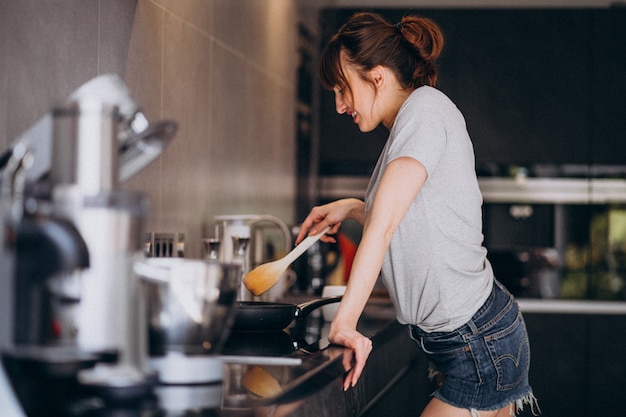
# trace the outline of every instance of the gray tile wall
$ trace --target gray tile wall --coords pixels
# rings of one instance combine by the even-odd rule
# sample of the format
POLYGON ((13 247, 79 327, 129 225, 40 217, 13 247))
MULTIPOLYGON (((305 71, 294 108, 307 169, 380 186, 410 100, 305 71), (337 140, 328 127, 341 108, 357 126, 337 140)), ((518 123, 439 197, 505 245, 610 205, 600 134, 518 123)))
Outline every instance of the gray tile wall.
POLYGON ((187 257, 201 256, 200 239, 212 230, 212 217, 218 214, 272 214, 293 225, 295 193, 295 89, 297 14, 295 0, 0 0, 0 147, 3 151, 12 140, 80 85, 99 74, 115 72, 123 78, 150 120, 169 118, 179 122, 180 130, 173 144, 162 157, 123 186, 129 189, 144 191, 150 198, 153 210, 146 227, 152 231, 177 231, 186 233, 187 257))

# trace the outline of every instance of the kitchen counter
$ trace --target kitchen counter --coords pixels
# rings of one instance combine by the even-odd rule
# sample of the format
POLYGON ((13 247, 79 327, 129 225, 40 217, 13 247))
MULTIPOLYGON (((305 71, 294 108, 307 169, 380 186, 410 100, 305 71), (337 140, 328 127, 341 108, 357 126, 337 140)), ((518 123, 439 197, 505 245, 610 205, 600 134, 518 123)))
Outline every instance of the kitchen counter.
POLYGON ((307 328, 309 333, 319 332, 319 341, 297 350, 287 358, 302 358, 302 365, 288 366, 226 364, 226 374, 255 374, 261 387, 275 387, 265 398, 248 392, 243 402, 233 407, 229 399, 231 395, 241 395, 243 386, 226 378, 219 416, 246 416, 273 417, 277 416, 320 417, 382 415, 375 411, 383 407, 386 415, 402 415, 401 410, 415 410, 426 405, 431 390, 427 375, 427 364, 418 348, 409 338, 407 329, 396 321, 393 310, 388 300, 371 300, 361 318, 358 328, 364 334, 372 337, 373 347, 367 365, 357 386, 344 392, 342 386, 344 373, 343 358, 351 350, 338 346, 329 345, 327 339, 329 323, 322 320, 319 314, 312 314, 310 318, 287 330, 296 334, 307 328))
MULTIPOLYGON (((82 392, 71 379, 53 378, 44 381, 36 374, 31 375, 38 383, 38 388, 27 392, 35 411, 28 417, 110 417, 121 415, 128 417, 187 417, 204 416, 227 417, 332 417, 360 416, 364 417, 417 415, 426 405, 434 388, 428 377, 428 362, 417 346, 410 338, 406 327, 397 322, 389 300, 372 298, 366 307, 357 327, 362 333, 372 338, 373 349, 357 386, 343 392, 344 356, 350 353, 349 349, 329 344, 327 338, 330 323, 322 320, 320 308, 302 320, 297 320, 285 331, 231 335, 221 358, 212 357, 224 372, 223 383, 159 385, 145 397, 121 402, 82 392)), ((536 300, 520 299, 519 303, 525 315, 533 352, 531 382, 544 411, 566 409, 569 416, 588 415, 592 404, 614 404, 625 387, 625 364, 619 350, 626 342, 620 330, 626 322, 625 303, 605 303, 559 300, 536 300)), ((309 300, 303 297, 284 300, 295 304, 309 300)), ((609 412, 624 407, 609 407, 602 415, 616 415, 609 412)))
MULTIPOLYGON (((289 417, 340 417, 349 416, 412 415, 426 405, 432 390, 427 375, 427 362, 410 338, 406 327, 398 323, 389 300, 372 298, 365 309, 358 324, 358 330, 372 339, 373 349, 357 386, 343 392, 343 378, 346 372, 343 361, 352 351, 343 347, 329 344, 327 338, 330 323, 322 320, 320 308, 302 320, 296 320, 283 334, 289 335, 293 343, 292 352, 278 356, 272 355, 268 346, 274 344, 265 333, 246 335, 256 341, 256 346, 250 350, 254 356, 237 356, 230 338, 225 347, 226 362, 224 383, 220 388, 182 387, 163 387, 157 390, 160 407, 167 416, 192 415, 228 417, 289 417), (168 395, 167 390, 187 391, 181 396, 188 399, 194 396, 206 405, 200 415, 198 406, 182 409, 176 395, 168 395)), ((296 304, 307 300, 293 298, 285 301, 296 304)), ((275 333, 274 339, 278 340, 284 337, 275 333)))
MULTIPOLYGON (((121 415, 128 417, 183 417, 206 416, 229 417, 288 417, 328 417, 393 415, 400 416, 424 408, 432 391, 428 377, 427 363, 418 347, 410 338, 406 327, 397 323, 390 301, 384 298, 372 298, 366 307, 359 321, 358 329, 373 340, 373 349, 358 384, 344 392, 343 379, 346 372, 343 363, 353 351, 343 347, 329 344, 327 339, 330 323, 323 320, 320 309, 315 310, 305 318, 295 321, 284 331, 272 333, 262 332, 246 334, 244 338, 252 341, 249 352, 241 352, 239 343, 233 345, 232 339, 241 336, 233 333, 227 342, 222 357, 205 357, 224 371, 223 382, 161 384, 143 393, 129 397, 88 390, 80 386, 72 375, 54 376, 25 365, 17 371, 25 375, 21 380, 21 391, 27 396, 29 417, 109 417, 121 415)), ((283 300, 296 304, 308 299, 283 300)))
MULTIPOLYGON (((327 340, 329 325, 317 310, 304 320, 297 321, 283 333, 293 344, 290 352, 278 356, 242 356, 242 363, 225 363, 225 378, 222 386, 209 388, 193 387, 181 388, 188 391, 199 390, 200 400, 214 407, 186 409, 185 414, 167 401, 160 401, 160 408, 166 412, 155 416, 277 417, 335 417, 358 416, 365 417, 418 415, 427 403, 434 388, 428 377, 428 361, 409 337, 407 329, 396 321, 392 306, 388 300, 372 298, 359 321, 359 330, 373 339, 373 350, 357 386, 343 392, 344 356, 351 350, 329 344, 327 340)), ((615 328, 623 328, 626 304, 560 300, 542 300, 520 299, 519 303, 525 315, 533 349, 533 365, 531 369, 531 382, 544 411, 568 408, 568 415, 587 415, 582 410, 590 411, 588 404, 614 404, 624 388, 623 361, 619 360, 619 348, 624 343, 606 344, 611 338, 616 339, 615 328), (612 360, 605 363, 599 349, 611 351, 612 360), (587 397, 602 398, 602 402, 592 401, 587 397), (581 386, 588 386, 581 392, 581 386)), ((256 355, 260 352, 266 355, 268 341, 260 332, 256 336, 256 355)), ((300 303, 308 299, 291 298, 287 302, 300 303)), ((616 415, 606 408, 602 415, 616 415)), ((522 416, 531 415, 525 410, 522 416)))
MULTIPOLYGON (((519 303, 527 323, 533 354, 530 379, 545 415, 559 414, 559 410, 567 410, 567 415, 580 416, 593 414, 593 410, 601 410, 601 415, 618 416, 626 404, 622 393, 626 387, 626 364, 619 350, 626 342, 622 333, 615 330, 623 328, 626 322, 626 302, 601 302, 574 300, 547 300, 519 299, 519 303)), ((329 346, 313 354, 310 370, 284 384, 280 393, 263 404, 259 403, 247 415, 264 417, 285 416, 311 417, 360 416, 368 417, 417 415, 426 404, 434 388, 427 377, 427 360, 409 338, 405 327, 395 322, 392 306, 383 302, 370 302, 358 326, 364 333, 372 336, 374 347, 361 379, 355 388, 343 393, 342 386, 343 369, 341 361, 345 348, 329 346)), ((219 416, 236 416, 233 410, 221 409, 219 416)), ((327 331, 328 323, 322 323, 322 337, 327 331)), ((304 358, 302 370, 310 366, 304 358)), ((530 410, 525 410, 521 416, 530 416, 530 410)))
MULTIPOLYGON (((292 368, 294 378, 286 380, 277 394, 271 398, 251 400, 255 404, 248 411, 221 408, 218 416, 256 416, 263 417, 286 416, 311 417, 362 416, 367 417, 417 415, 426 404, 434 388, 427 377, 427 360, 409 338, 405 327, 395 322, 393 310, 388 302, 373 300, 366 308, 359 324, 359 329, 372 337, 374 348, 360 381, 355 388, 343 393, 342 382, 344 371, 341 360, 347 349, 322 343, 309 348, 313 353, 304 355, 302 366, 292 368)), ((620 349, 625 343, 623 334, 615 331, 626 324, 626 303, 571 300, 550 300, 518 299, 527 323, 533 354, 530 379, 545 415, 558 414, 558 410, 567 409, 567 415, 578 416, 590 415, 600 407, 603 415, 618 416, 626 402, 620 394, 626 387, 625 361, 621 359, 620 349)), ((321 322, 321 341, 327 335, 328 323, 321 322)), ((302 351, 298 351, 290 357, 302 357, 302 351)), ((530 416, 530 410, 525 410, 521 416, 530 416)))
MULTIPOLYGON (((224 372, 223 383, 160 385, 146 396, 132 401, 113 401, 82 392, 71 379, 56 378, 44 381, 37 375, 38 389, 27 391, 35 410, 28 417, 110 417, 121 415, 128 417, 187 417, 204 416, 227 417, 334 417, 357 416, 365 417, 417 415, 426 405, 434 388, 428 377, 428 362, 417 346, 410 338, 406 327, 396 321, 391 303, 384 299, 371 299, 359 322, 358 329, 373 340, 373 349, 357 386, 343 392, 344 357, 351 350, 329 344, 327 338, 330 323, 323 321, 319 308, 302 320, 297 320, 285 331, 272 333, 262 332, 245 335, 252 343, 246 347, 249 351, 236 351, 242 347, 228 342, 223 356, 216 360, 224 372)), ((525 315, 533 352, 531 382, 544 411, 566 409, 571 416, 588 415, 592 404, 614 404, 625 387, 625 365, 619 350, 626 342, 621 332, 615 332, 626 324, 626 311, 623 303, 596 303, 559 300, 534 300, 520 299, 519 303, 525 315)), ((609 407, 602 415, 616 415, 610 412, 624 407, 609 407)), ((284 300, 293 303, 306 302, 304 298, 284 300)))

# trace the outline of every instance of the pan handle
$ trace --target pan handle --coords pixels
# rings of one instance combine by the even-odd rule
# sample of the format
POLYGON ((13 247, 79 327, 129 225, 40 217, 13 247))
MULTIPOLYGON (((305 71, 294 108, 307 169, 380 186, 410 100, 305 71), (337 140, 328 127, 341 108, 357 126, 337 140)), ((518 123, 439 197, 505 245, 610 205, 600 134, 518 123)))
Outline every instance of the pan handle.
POLYGON ((295 319, 303 319, 314 310, 324 305, 342 301, 343 296, 341 295, 315 299, 298 305, 296 306, 295 319))

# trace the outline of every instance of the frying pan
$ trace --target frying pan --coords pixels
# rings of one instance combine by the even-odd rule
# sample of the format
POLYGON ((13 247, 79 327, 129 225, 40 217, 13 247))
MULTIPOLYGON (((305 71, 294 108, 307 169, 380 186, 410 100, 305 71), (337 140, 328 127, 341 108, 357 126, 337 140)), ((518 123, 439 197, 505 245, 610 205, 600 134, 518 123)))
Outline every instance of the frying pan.
POLYGON ((234 323, 232 327, 232 331, 273 331, 285 329, 294 319, 301 319, 305 317, 314 310, 324 305, 341 301, 342 296, 336 296, 316 299, 300 304, 279 303, 271 302, 246 302, 244 301, 235 303, 236 310, 234 323))
POLYGON ((300 343, 291 337, 290 334, 282 330, 271 330, 267 331, 256 331, 252 332, 248 331, 235 331, 231 332, 221 352, 222 355, 253 356, 283 356, 292 353, 299 348, 300 343))

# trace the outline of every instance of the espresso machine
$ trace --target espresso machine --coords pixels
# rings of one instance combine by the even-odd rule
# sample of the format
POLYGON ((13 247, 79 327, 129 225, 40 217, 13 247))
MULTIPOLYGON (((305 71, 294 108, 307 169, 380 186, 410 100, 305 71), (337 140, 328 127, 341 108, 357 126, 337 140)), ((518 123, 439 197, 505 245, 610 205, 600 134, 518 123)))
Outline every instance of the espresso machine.
POLYGON ((16 139, 0 159, 2 179, 0 199, 0 309, 0 347, 3 359, 0 371, 0 399, 4 415, 20 417, 31 414, 24 403, 39 392, 16 380, 25 369, 32 370, 33 362, 55 378, 68 378, 75 383, 114 398, 124 398, 146 392, 154 385, 155 373, 146 363, 145 319, 141 283, 132 266, 142 255, 145 219, 149 209, 147 198, 140 193, 121 189, 120 185, 160 155, 174 136, 178 126, 172 121, 148 122, 123 82, 117 75, 107 74, 95 78, 83 85, 16 139))
MULTIPOLYGON (((215 238, 211 240, 206 239, 205 243, 216 244, 216 257, 222 262, 240 264, 243 275, 263 263, 275 260, 279 255, 288 253, 292 248, 292 235, 287 225, 280 219, 274 216, 266 214, 247 214, 239 215, 219 215, 214 217, 215 223, 215 238), (271 243, 271 232, 275 232, 278 237, 278 242, 284 245, 278 248, 271 243)), ((255 300, 274 301, 282 296, 282 289, 278 287, 284 286, 286 280, 282 280, 281 285, 269 291, 262 298, 254 297, 242 282, 239 289, 237 299, 241 301, 250 301, 255 300)))

